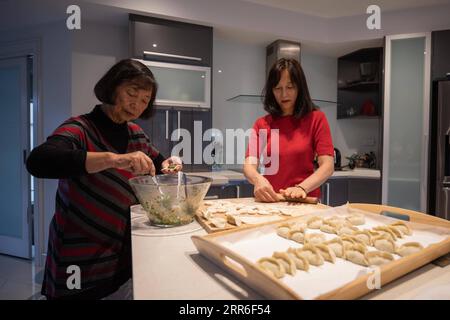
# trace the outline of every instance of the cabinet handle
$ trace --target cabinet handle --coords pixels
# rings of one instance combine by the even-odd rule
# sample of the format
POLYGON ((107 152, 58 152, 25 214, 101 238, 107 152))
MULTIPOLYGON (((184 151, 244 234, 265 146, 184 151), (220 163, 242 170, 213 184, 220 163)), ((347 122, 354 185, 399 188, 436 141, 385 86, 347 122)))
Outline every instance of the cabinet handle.
POLYGON ((170 111, 166 110, 166 140, 170 139, 169 138, 169 112, 170 111))
POLYGON ((178 142, 180 139, 180 111, 178 111, 177 114, 177 118, 178 134, 178 142))
POLYGON ((146 55, 164 57, 168 57, 181 59, 197 61, 202 61, 202 58, 189 56, 179 55, 163 53, 156 52, 150 51, 143 51, 143 54, 146 55))
POLYGON ((240 186, 238 185, 236 185, 236 197, 239 198, 240 198, 240 186))
POLYGON ((214 195, 212 196, 205 196, 204 199, 207 200, 219 199, 219 196, 218 195, 214 195))

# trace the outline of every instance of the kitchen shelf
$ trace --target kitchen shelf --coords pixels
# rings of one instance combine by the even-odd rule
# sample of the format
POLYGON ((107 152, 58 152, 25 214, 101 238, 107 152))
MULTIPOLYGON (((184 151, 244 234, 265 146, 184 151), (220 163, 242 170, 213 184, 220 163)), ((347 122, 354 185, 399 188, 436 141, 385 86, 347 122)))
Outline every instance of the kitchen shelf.
MULTIPOLYGON (((242 94, 241 95, 237 95, 233 97, 226 100, 226 101, 235 102, 253 103, 257 103, 262 104, 263 102, 264 96, 262 95, 242 94)), ((322 107, 327 106, 322 104, 328 104, 337 105, 339 104, 335 101, 326 100, 320 99, 313 99, 311 100, 315 103, 319 103, 319 107, 322 107)))
POLYGON ((379 85, 380 83, 377 81, 366 81, 368 82, 361 81, 363 82, 359 82, 343 86, 339 87, 338 86, 338 90, 352 90, 359 91, 368 90, 372 90, 376 89, 379 85))

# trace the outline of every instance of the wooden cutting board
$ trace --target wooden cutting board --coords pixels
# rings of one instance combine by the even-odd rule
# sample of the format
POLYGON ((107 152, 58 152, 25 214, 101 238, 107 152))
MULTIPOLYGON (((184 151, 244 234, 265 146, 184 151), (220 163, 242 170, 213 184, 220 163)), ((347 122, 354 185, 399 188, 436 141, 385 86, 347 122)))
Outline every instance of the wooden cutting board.
MULTIPOLYGON (((209 220, 203 218, 199 210, 196 214, 196 219, 208 233, 218 232, 220 231, 236 229, 243 229, 254 226, 256 224, 244 224, 237 226, 231 224, 227 222, 226 226, 223 228, 218 228, 212 224, 209 220)), ((280 198, 279 206, 296 207, 300 208, 307 206, 310 212, 311 206, 317 207, 318 210, 325 209, 329 207, 321 204, 314 204, 297 201, 283 201, 282 202, 280 198)), ((264 203, 255 201, 255 198, 229 198, 231 199, 226 199, 208 200, 208 202, 223 201, 231 202, 236 203, 247 205, 257 204, 258 206, 266 204, 264 203)), ((269 222, 268 217, 277 217, 280 221, 293 217, 288 215, 283 215, 251 215, 252 218, 255 217, 255 220, 259 220, 258 224, 261 223, 265 223, 269 222)), ((218 217, 226 219, 226 214, 225 213, 221 214, 215 214, 215 217, 218 217)), ((314 202, 314 199, 308 201, 314 202)), ((269 204, 266 205, 270 206, 269 204)))

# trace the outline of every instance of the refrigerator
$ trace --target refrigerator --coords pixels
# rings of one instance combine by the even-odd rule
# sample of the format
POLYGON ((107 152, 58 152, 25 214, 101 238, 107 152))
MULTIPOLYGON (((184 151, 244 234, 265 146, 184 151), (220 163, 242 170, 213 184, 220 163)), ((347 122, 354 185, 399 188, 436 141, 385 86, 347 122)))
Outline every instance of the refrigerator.
POLYGON ((433 151, 430 156, 431 174, 436 177, 430 181, 430 192, 431 198, 435 200, 430 206, 431 211, 434 207, 435 216, 450 220, 450 78, 434 81, 433 86, 432 120, 433 124, 432 143, 433 147, 436 151, 433 157, 433 151))

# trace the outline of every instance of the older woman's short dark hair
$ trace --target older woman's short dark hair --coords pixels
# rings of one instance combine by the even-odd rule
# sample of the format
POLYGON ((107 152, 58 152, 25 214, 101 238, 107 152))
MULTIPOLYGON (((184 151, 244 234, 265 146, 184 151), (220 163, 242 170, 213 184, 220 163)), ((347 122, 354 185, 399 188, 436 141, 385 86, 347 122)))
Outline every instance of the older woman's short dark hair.
POLYGON ((282 111, 276 100, 276 99, 273 93, 273 88, 276 87, 280 80, 282 71, 287 70, 290 76, 291 82, 295 85, 298 90, 298 94, 294 108, 294 116, 299 118, 304 116, 317 108, 312 102, 303 70, 299 62, 294 59, 282 58, 276 61, 270 70, 263 92, 264 98, 264 109, 273 116, 282 116, 282 111))
POLYGON ((147 107, 141 115, 140 118, 147 119, 153 115, 154 111, 153 105, 157 92, 158 85, 152 73, 149 68, 140 62, 132 59, 125 59, 120 61, 110 68, 106 73, 97 83, 94 88, 94 92, 98 100, 106 104, 113 105, 115 101, 116 91, 117 87, 125 83, 135 84, 140 89, 147 90, 151 90, 151 96, 147 107))

